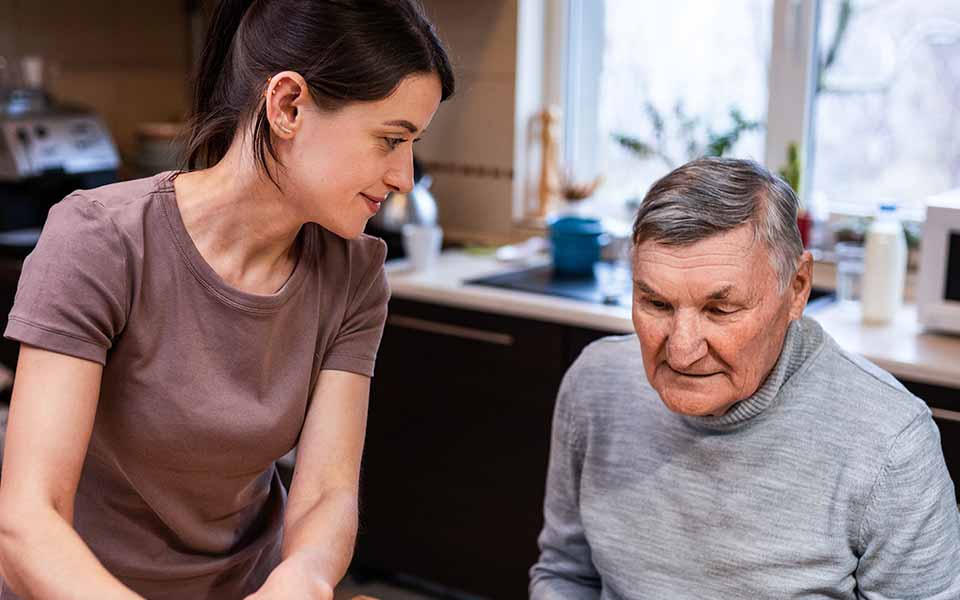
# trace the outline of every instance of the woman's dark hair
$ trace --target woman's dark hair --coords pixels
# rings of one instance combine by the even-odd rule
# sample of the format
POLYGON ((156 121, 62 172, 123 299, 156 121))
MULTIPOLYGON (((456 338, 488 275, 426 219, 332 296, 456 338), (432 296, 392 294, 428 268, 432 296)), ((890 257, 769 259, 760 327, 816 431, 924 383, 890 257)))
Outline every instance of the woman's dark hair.
POLYGON ((212 166, 224 157, 237 131, 249 119, 255 119, 253 142, 256 157, 272 181, 266 154, 279 161, 271 137, 263 97, 268 79, 280 71, 291 70, 302 74, 314 100, 321 109, 335 111, 352 102, 381 100, 389 96, 408 75, 435 73, 440 79, 443 101, 453 94, 455 86, 453 70, 441 41, 416 0, 221 0, 214 11, 198 70, 192 118, 189 127, 184 160, 187 170, 212 166))

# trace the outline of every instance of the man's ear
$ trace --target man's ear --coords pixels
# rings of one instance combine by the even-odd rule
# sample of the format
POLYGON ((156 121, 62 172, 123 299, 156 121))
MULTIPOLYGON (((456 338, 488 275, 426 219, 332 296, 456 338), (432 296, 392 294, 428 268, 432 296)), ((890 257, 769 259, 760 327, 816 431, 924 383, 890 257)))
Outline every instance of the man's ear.
POLYGON ((797 320, 801 318, 809 297, 812 288, 813 266, 813 260, 811 252, 804 250, 798 262, 798 267, 789 285, 792 297, 790 311, 790 320, 797 320))

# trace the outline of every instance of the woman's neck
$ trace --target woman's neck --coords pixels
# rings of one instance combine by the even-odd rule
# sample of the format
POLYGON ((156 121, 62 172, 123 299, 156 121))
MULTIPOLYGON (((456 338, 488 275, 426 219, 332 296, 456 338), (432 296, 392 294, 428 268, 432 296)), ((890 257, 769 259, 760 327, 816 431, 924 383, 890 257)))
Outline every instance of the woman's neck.
POLYGON ((226 282, 244 291, 267 294, 277 291, 287 279, 295 266, 298 252, 296 241, 303 222, 297 209, 256 165, 250 152, 244 150, 243 139, 235 139, 230 149, 221 161, 212 168, 180 174, 174 181, 178 208, 187 231, 202 256, 226 282))

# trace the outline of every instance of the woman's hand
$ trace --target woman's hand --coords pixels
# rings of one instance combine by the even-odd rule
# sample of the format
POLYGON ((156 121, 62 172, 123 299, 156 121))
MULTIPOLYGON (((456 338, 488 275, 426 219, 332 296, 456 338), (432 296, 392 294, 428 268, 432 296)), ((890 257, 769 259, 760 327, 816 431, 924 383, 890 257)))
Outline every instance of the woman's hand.
POLYGON ((313 570, 309 569, 295 558, 291 557, 278 565, 271 573, 259 590, 254 594, 247 596, 245 600, 333 600, 334 595, 332 585, 316 575, 313 570))

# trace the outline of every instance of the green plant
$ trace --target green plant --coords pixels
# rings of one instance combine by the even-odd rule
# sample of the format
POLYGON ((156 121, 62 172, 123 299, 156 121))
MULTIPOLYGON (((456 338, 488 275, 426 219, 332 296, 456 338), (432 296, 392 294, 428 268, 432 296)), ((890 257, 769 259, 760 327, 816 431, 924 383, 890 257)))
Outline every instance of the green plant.
POLYGON ((652 140, 644 140, 637 137, 621 133, 612 133, 612 139, 641 159, 658 158, 672 169, 678 166, 668 148, 668 142, 679 142, 684 149, 687 161, 703 156, 723 156, 729 152, 744 133, 760 129, 764 126, 763 122, 746 119, 738 107, 730 107, 729 114, 732 124, 727 129, 716 131, 709 127, 704 127, 700 118, 687 114, 681 101, 675 105, 670 122, 649 100, 643 107, 652 128, 652 140))
POLYGON ((795 193, 799 194, 800 180, 802 170, 800 162, 798 145, 794 142, 790 142, 787 149, 787 162, 779 169, 778 173, 791 187, 795 193))

